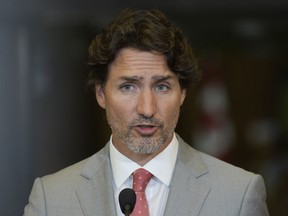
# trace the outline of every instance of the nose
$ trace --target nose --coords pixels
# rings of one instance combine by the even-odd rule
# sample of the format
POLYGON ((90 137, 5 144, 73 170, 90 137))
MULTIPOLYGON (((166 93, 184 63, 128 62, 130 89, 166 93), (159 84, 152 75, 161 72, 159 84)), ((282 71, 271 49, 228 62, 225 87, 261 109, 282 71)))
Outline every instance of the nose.
POLYGON ((152 90, 143 90, 139 95, 137 103, 137 113, 140 115, 147 117, 152 117, 156 114, 157 108, 157 100, 156 96, 152 90))

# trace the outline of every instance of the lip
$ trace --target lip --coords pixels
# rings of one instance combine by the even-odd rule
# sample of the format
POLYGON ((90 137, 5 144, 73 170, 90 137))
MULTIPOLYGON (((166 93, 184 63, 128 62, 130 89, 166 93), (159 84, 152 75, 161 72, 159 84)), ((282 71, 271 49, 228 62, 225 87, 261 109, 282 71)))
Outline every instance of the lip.
POLYGON ((137 125, 135 126, 134 127, 134 128, 138 134, 146 136, 152 135, 157 131, 159 127, 154 125, 137 125))

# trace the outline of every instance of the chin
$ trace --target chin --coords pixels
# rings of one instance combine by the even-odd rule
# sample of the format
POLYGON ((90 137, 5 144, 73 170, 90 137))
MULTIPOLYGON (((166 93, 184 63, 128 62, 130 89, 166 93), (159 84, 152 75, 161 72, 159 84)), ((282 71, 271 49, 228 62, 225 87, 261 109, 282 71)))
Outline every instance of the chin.
POLYGON ((154 139, 149 136, 150 137, 146 136, 144 137, 135 139, 134 142, 130 142, 128 145, 128 148, 135 153, 140 154, 151 154, 155 152, 159 151, 164 144, 165 143, 163 139, 161 138, 158 139, 154 138, 154 139), (136 145, 134 144, 137 143, 136 145))

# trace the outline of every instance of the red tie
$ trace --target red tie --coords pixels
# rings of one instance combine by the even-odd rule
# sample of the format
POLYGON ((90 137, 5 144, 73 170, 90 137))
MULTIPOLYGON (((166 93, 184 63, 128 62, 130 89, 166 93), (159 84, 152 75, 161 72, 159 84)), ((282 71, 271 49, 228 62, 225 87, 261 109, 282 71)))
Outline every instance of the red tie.
POLYGON ((131 215, 132 216, 149 216, 149 210, 147 201, 146 197, 145 192, 146 187, 153 175, 149 172, 146 170, 142 168, 138 169, 133 173, 133 189, 136 193, 136 202, 135 207, 131 215))

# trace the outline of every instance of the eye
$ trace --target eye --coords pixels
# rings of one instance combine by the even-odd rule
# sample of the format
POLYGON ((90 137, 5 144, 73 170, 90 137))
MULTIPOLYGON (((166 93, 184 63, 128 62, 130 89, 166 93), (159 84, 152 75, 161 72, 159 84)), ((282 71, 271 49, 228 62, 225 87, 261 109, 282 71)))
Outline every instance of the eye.
POLYGON ((169 86, 164 84, 160 84, 158 85, 157 85, 155 89, 156 89, 156 91, 164 92, 169 90, 169 86))
POLYGON ((126 92, 133 91, 135 87, 133 87, 135 86, 129 83, 124 83, 126 84, 122 84, 120 87, 121 90, 126 92))

